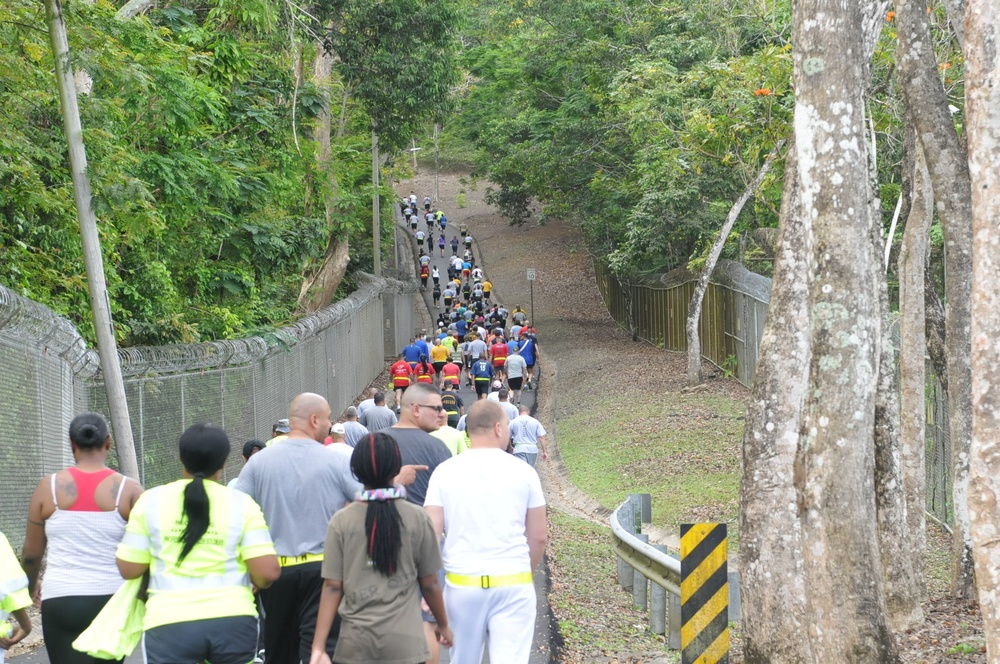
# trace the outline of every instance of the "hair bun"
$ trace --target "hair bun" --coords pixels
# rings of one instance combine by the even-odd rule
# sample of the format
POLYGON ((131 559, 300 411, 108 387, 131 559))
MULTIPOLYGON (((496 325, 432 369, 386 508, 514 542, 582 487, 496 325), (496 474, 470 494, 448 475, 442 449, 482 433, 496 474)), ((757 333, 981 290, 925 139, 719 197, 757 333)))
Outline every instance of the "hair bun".
POLYGON ((110 436, 107 422, 101 414, 91 412, 78 415, 71 421, 69 432, 70 438, 75 445, 85 448, 97 448, 110 436))

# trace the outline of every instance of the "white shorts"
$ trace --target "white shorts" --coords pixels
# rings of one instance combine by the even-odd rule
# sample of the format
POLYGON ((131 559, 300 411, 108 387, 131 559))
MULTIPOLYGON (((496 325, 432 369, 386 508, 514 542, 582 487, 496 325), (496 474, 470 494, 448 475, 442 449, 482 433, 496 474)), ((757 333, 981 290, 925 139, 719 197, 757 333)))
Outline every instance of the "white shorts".
POLYGON ((481 664, 487 632, 489 636, 490 661, 506 664, 528 664, 535 628, 536 610, 536 595, 533 583, 486 589, 474 587, 462 587, 446 582, 444 597, 450 625, 453 631, 454 644, 451 650, 451 663, 456 664, 481 664))

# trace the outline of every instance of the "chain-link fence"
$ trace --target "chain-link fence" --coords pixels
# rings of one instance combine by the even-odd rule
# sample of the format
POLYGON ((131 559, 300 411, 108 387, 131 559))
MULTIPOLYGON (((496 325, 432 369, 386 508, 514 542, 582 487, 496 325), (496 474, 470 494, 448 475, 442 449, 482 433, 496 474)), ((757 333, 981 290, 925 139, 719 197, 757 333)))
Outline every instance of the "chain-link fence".
MULTIPOLYGON (((737 262, 720 260, 705 295, 699 327, 703 357, 732 375, 748 388, 753 381, 769 303, 771 279, 751 272, 737 262)), ((612 317, 635 337, 669 350, 685 351, 687 347, 686 319, 698 276, 685 270, 677 270, 657 278, 624 283, 599 261, 595 261, 595 271, 598 288, 612 317)), ((947 397, 928 366, 926 396, 926 488, 927 510, 945 524, 951 521, 952 487, 951 448, 947 397)))
MULTIPOLYGON (((404 345, 416 326, 416 288, 413 283, 371 279, 349 298, 265 336, 209 343, 121 349, 120 354, 141 480, 149 488, 180 477, 177 442, 183 429, 196 422, 210 422, 224 427, 234 445, 221 479, 236 477, 242 464, 242 442, 253 438, 268 439, 274 422, 287 416, 290 399, 306 390, 326 396, 336 417, 385 367, 385 361, 404 345)), ((0 286, 0 401, 0 425, 5 436, 0 444, 0 528, 17 548, 22 541, 29 498, 40 477, 73 463, 66 434, 73 415, 90 409, 109 414, 96 351, 88 349, 72 324, 40 305, 20 297, 0 286)))

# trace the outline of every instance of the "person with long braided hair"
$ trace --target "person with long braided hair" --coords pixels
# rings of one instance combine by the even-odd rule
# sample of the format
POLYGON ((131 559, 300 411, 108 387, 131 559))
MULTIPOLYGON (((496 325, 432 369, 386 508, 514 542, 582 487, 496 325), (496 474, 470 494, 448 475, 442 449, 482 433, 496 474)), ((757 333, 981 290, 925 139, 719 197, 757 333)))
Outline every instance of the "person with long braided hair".
POLYGON ((347 664, 390 662, 397 664, 419 664, 431 658, 423 630, 418 589, 436 618, 436 637, 442 645, 451 646, 452 638, 437 572, 442 566, 438 541, 429 517, 421 508, 405 500, 406 489, 392 485, 402 466, 399 446, 391 436, 379 431, 359 440, 351 456, 351 470, 364 487, 355 502, 334 515, 328 526, 322 570, 324 583, 309 664, 329 664, 331 660, 325 649, 327 635, 338 612, 342 622, 332 662, 347 664))
POLYGON ((135 579, 149 572, 149 593, 143 627, 144 661, 148 664, 210 661, 214 664, 246 664, 255 657, 258 631, 257 610, 250 585, 265 589, 280 576, 280 567, 261 509, 248 495, 217 484, 220 473, 231 449, 228 437, 219 426, 195 423, 180 436, 179 448, 183 479, 146 491, 135 504, 116 555, 118 569, 125 579, 135 579))

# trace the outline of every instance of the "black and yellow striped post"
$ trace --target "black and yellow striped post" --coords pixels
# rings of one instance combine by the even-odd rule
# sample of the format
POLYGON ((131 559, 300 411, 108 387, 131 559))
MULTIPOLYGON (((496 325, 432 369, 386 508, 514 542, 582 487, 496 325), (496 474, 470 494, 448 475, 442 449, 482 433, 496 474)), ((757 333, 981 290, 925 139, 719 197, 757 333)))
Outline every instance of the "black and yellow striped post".
POLYGON ((727 528, 724 523, 681 524, 681 634, 682 664, 706 664, 729 663, 728 603, 729 597, 727 559, 727 528))

